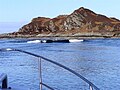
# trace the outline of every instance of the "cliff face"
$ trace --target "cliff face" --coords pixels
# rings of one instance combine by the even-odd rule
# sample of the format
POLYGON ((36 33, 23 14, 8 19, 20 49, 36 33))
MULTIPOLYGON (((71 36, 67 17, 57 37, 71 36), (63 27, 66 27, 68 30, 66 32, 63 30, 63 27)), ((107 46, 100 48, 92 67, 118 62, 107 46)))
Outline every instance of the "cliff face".
POLYGON ((72 13, 69 15, 61 15, 57 17, 51 19, 49 18, 41 17, 35 18, 28 24, 23 26, 18 32, 15 32, 12 34, 17 35, 38 35, 45 34, 45 35, 49 34, 56 35, 56 34, 63 35, 94 35, 113 36, 119 36, 120 34, 120 20, 119 20, 115 18, 109 18, 103 15, 97 14, 90 10, 82 7, 76 10, 72 13))

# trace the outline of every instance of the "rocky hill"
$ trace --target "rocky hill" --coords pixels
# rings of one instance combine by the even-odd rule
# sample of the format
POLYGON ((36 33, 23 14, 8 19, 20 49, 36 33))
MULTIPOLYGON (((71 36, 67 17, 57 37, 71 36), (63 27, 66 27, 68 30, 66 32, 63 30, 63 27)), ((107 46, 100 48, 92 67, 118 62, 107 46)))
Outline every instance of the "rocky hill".
POLYGON ((76 10, 72 13, 69 15, 61 15, 57 17, 50 19, 52 18, 40 17, 34 18, 30 23, 21 27, 19 31, 17 32, 12 33, 12 35, 31 35, 42 36, 46 35, 51 36, 103 36, 107 37, 109 36, 111 37, 116 36, 120 36, 120 20, 119 20, 115 18, 110 18, 103 15, 97 14, 94 12, 88 9, 82 7, 76 10))

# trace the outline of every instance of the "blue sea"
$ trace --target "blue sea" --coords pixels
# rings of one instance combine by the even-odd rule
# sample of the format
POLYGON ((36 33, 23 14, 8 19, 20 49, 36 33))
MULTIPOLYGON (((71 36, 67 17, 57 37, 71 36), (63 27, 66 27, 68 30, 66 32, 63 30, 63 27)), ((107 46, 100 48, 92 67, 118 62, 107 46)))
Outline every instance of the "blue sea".
MULTIPOLYGON (((39 40, 37 39, 0 39, 0 48, 3 48, 10 47, 27 51, 50 59, 68 67, 86 78, 97 86, 101 90, 120 90, 120 43, 120 39, 94 39, 86 40, 82 42, 74 43, 26 43, 29 41, 39 40)), ((39 90, 39 79, 38 60, 39 59, 32 56, 18 52, 11 51, 8 51, 4 52, 0 52, 0 73, 7 73, 8 77, 8 82, 10 87, 17 85, 17 86, 28 87, 32 90, 39 90)), ((42 74, 43 82, 52 87, 56 90, 89 90, 89 86, 83 81, 74 75, 63 69, 46 61, 42 60, 42 74)), ((43 90, 48 90, 47 88, 43 87, 43 90)))

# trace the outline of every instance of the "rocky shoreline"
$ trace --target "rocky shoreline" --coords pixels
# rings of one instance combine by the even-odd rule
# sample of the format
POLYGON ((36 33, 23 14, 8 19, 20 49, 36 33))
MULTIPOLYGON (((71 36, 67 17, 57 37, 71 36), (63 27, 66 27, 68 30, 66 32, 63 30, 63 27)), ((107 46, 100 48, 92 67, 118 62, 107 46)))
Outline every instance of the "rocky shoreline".
POLYGON ((87 34, 83 33, 85 34, 71 35, 53 35, 49 34, 45 35, 44 34, 40 35, 18 35, 6 34, 2 34, 0 35, 0 39, 9 38, 7 39, 14 38, 49 38, 49 39, 53 38, 57 38, 61 39, 59 38, 68 39, 92 39, 105 38, 120 38, 120 36, 106 35, 95 34, 91 34, 85 33, 87 34))

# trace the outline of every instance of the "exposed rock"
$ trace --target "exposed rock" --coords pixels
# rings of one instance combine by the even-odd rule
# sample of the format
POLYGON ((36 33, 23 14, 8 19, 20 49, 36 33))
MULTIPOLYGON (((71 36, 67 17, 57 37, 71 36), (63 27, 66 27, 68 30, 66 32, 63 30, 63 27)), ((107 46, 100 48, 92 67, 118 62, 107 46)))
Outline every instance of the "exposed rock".
POLYGON ((17 32, 12 33, 12 34, 17 36, 18 35, 34 35, 38 36, 42 35, 60 35, 58 36, 69 35, 73 36, 78 35, 86 35, 93 36, 91 35, 106 36, 120 36, 120 20, 119 20, 115 18, 109 18, 103 15, 97 14, 90 10, 82 7, 76 10, 72 13, 69 15, 61 15, 55 18, 51 18, 53 19, 42 17, 34 18, 29 24, 25 25, 17 32))

